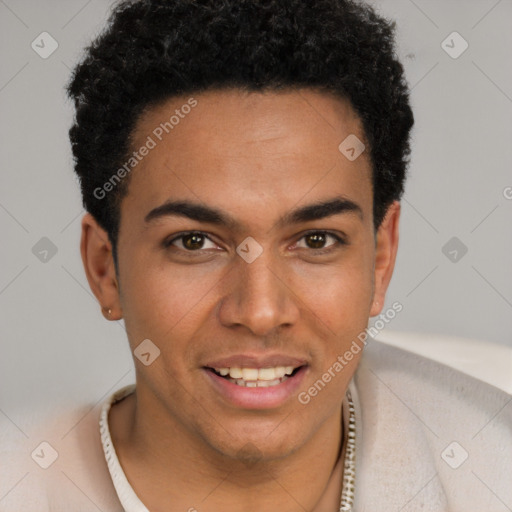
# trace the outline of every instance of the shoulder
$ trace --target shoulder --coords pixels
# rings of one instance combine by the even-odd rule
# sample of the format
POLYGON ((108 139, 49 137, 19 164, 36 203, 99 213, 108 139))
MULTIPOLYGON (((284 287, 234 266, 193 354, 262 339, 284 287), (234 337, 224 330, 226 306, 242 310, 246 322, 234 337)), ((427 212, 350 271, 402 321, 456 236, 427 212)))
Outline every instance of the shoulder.
MULTIPOLYGON (((391 401, 402 403, 403 407, 418 416, 418 421, 423 421, 425 429, 437 432, 458 433, 465 436, 475 436, 481 427, 498 429, 510 434, 512 427, 512 396, 505 391, 478 378, 432 358, 375 340, 370 340, 366 346, 356 376, 360 394, 368 399, 374 400, 378 398, 384 403, 391 401)), ((483 360, 479 362, 483 366, 490 363, 483 360)), ((461 353, 459 358, 464 359, 465 354, 461 353)))
MULTIPOLYGON (((373 344, 381 347, 381 356, 382 350, 386 346, 386 352, 392 353, 391 347, 401 348, 402 355, 411 354, 417 354, 425 359, 437 362, 443 367, 448 367, 473 377, 478 380, 503 390, 512 396, 512 381, 510 377, 512 365, 512 347, 473 339, 428 333, 406 332, 391 331, 391 332, 380 333, 378 338, 381 343, 373 344)), ((399 352, 395 351, 393 358, 399 352)))
POLYGON ((41 512, 61 510, 85 511, 98 510, 121 511, 104 456, 99 431, 99 419, 101 404, 84 403, 65 408, 56 406, 50 410, 18 410, 9 415, 0 415, 0 456, 2 469, 0 476, 0 512, 41 512))
MULTIPOLYGON (((399 346, 376 340, 369 340, 364 352, 360 367, 360 373, 378 380, 389 379, 389 384, 394 384, 401 393, 413 395, 424 392, 441 399, 446 403, 452 402, 462 405, 466 400, 474 411, 481 407, 488 408, 500 403, 506 403, 512 399, 512 395, 500 387, 497 376, 490 378, 496 370, 489 351, 484 348, 480 354, 471 353, 470 339, 467 347, 458 344, 458 353, 453 351, 453 347, 438 345, 433 349, 423 351, 415 347, 409 351, 402 342, 399 346)), ((510 351, 504 346, 504 351, 498 354, 505 363, 504 355, 510 351)), ((506 375, 511 375, 509 369, 506 375)), ((425 337, 422 341, 429 340, 425 337)))
MULTIPOLYGON (((426 510, 443 510, 444 505, 451 510, 461 510, 472 504, 482 510, 501 510, 502 502, 512 507, 512 492, 507 477, 512 471, 512 459, 505 454, 512 453, 512 398, 507 392, 480 379, 434 359, 371 339, 366 346, 354 379, 360 407, 359 418, 363 438, 360 461, 366 485, 377 488, 382 484, 382 472, 392 476, 391 487, 396 483, 396 500, 419 493, 415 500, 424 499, 425 503, 415 502, 426 510), (437 501, 440 507, 426 505, 437 501)), ((405 503, 398 502, 392 505, 400 507, 405 503)), ((387 479, 388 495, 390 483, 387 479)))

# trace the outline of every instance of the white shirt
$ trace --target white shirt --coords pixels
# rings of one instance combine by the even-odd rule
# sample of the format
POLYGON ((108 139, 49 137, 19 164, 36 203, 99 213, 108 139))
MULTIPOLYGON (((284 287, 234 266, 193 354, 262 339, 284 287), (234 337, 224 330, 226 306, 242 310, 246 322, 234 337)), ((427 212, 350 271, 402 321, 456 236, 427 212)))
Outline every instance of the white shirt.
POLYGON ((150 512, 140 500, 131 487, 119 462, 111 437, 108 422, 108 414, 113 404, 132 393, 135 389, 135 384, 131 384, 119 390, 111 396, 103 405, 101 410, 99 423, 102 446, 110 474, 116 491, 122 506, 126 512, 150 512))

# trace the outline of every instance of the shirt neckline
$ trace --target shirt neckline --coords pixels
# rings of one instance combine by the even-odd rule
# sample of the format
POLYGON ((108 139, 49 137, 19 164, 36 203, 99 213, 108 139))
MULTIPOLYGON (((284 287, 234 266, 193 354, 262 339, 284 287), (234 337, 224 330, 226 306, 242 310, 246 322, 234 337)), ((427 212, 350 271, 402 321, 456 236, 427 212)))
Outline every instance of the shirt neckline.
POLYGON ((150 512, 138 497, 129 483, 117 457, 116 451, 111 438, 108 420, 108 414, 113 404, 121 400, 135 391, 136 384, 130 384, 118 390, 114 393, 106 400, 101 409, 99 424, 101 440, 105 457, 114 487, 125 512, 150 512))

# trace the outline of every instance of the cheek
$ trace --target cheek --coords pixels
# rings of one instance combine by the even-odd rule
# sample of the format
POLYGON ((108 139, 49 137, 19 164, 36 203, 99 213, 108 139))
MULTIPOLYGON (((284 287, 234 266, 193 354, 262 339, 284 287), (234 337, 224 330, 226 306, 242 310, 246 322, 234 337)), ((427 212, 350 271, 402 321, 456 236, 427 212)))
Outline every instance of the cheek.
MULTIPOLYGON (((329 275, 323 277, 322 287, 316 287, 316 293, 308 295, 307 307, 313 314, 314 330, 319 342, 312 345, 315 357, 310 378, 306 381, 299 397, 300 404, 310 403, 318 416, 331 414, 338 406, 340 398, 353 375, 357 367, 364 348, 360 335, 365 333, 368 323, 372 293, 372 278, 371 267, 360 259, 358 263, 342 266, 330 270, 329 275)), ((320 283, 321 276, 317 276, 320 283)))
MULTIPOLYGON (((339 355, 343 355, 351 347, 354 342, 358 343, 358 338, 367 328, 370 309, 371 285, 369 281, 364 285, 359 281, 355 283, 341 281, 336 285, 331 285, 325 296, 319 298, 315 306, 315 313, 329 329, 324 329, 321 353, 318 358, 320 368, 316 370, 326 371, 336 360, 339 355)), ((352 358, 347 367, 357 366, 357 357, 348 356, 352 358)))
POLYGON ((198 327, 200 313, 208 302, 208 293, 215 293, 215 286, 221 276, 212 271, 200 270, 198 266, 183 266, 178 268, 169 264, 141 261, 133 258, 121 277, 122 286, 121 300, 125 322, 131 343, 135 344, 146 338, 152 339, 161 348, 171 345, 177 350, 180 341, 190 337, 194 327, 198 327))
POLYGON ((373 272, 372 259, 362 252, 355 253, 337 264, 311 269, 300 277, 303 287, 301 295, 304 301, 308 306, 334 333, 339 334, 352 330, 365 328, 368 321, 373 291, 373 272))

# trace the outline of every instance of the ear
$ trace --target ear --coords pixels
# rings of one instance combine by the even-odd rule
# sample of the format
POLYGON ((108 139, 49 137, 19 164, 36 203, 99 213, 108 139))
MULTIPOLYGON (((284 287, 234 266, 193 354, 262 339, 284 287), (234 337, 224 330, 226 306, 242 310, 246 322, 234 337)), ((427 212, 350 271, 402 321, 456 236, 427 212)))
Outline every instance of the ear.
POLYGON ((105 317, 110 320, 117 320, 122 318, 122 312, 120 304, 119 289, 115 268, 112 250, 112 245, 105 230, 101 228, 93 216, 89 212, 83 217, 81 225, 82 229, 80 249, 83 263, 86 275, 90 288, 102 306, 102 311, 105 317))
POLYGON ((399 234, 400 203, 396 201, 390 205, 382 222, 377 231, 376 244, 374 274, 374 290, 373 303, 370 312, 370 316, 375 316, 381 313, 384 304, 386 292, 393 273, 398 248, 399 234))

